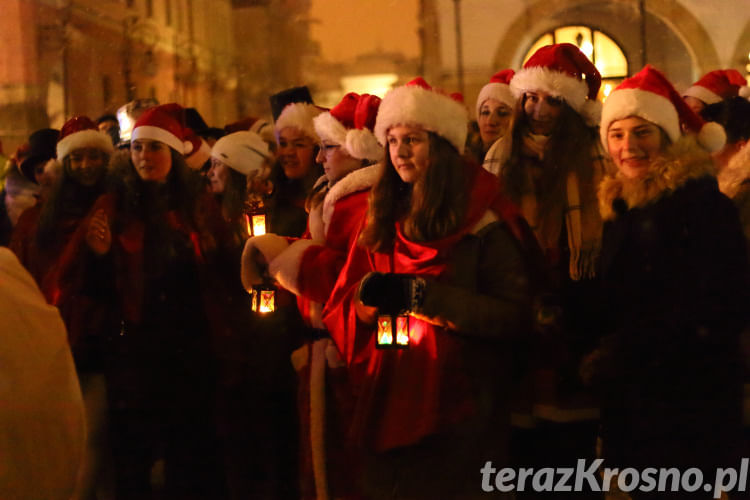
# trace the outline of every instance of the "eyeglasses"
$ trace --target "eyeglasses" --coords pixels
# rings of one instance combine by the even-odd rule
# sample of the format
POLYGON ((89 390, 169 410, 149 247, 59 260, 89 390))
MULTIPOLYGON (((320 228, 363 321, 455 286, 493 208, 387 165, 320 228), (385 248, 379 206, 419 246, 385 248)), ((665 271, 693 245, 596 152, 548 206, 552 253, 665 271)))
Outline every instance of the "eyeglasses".
POLYGON ((319 147, 322 152, 327 155, 332 153, 337 149, 341 147, 341 145, 335 144, 327 144, 321 143, 320 142, 319 147))

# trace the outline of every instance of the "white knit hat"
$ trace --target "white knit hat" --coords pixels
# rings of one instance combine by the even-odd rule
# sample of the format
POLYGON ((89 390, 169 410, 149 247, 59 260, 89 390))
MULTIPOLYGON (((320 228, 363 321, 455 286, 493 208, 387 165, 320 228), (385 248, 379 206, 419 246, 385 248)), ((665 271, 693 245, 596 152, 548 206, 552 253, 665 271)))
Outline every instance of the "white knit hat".
POLYGON ((220 161, 235 170, 246 176, 255 171, 260 171, 265 163, 271 156, 268 145, 257 133, 248 131, 239 131, 225 136, 219 139, 214 145, 211 151, 211 157, 220 161))
POLYGON ((388 130, 395 125, 418 125, 441 136, 454 146, 459 153, 463 153, 468 130, 468 114, 465 106, 454 97, 436 91, 419 76, 403 86, 390 90, 383 99, 378 112, 374 132, 378 140, 382 145, 386 145, 386 135, 388 130))
POLYGON ((335 106, 328 112, 323 113, 314 118, 314 127, 321 140, 330 140, 342 146, 350 156, 359 159, 378 161, 384 157, 384 150, 375 137, 372 131, 381 101, 379 97, 368 94, 349 93, 335 106))

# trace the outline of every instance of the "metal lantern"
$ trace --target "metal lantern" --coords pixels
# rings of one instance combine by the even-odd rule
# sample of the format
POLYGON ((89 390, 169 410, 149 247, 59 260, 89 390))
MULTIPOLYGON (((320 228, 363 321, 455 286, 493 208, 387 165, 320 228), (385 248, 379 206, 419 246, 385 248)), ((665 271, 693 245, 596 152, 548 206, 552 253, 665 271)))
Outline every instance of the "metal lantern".
POLYGON ((247 234, 250 236, 258 236, 266 234, 267 230, 267 219, 265 202, 261 196, 254 192, 251 192, 244 204, 244 215, 247 227, 247 234))
POLYGON ((264 283, 264 284, 253 286, 251 296, 251 308, 254 313, 265 314, 275 312, 275 289, 271 284, 264 283))
POLYGON ((377 322, 377 326, 376 347, 382 349, 406 349, 409 345, 409 319, 408 315, 379 315, 377 322))
POLYGON ((261 211, 257 211, 253 213, 246 213, 245 216, 247 227, 247 232, 249 236, 258 236, 266 234, 266 214, 261 211))

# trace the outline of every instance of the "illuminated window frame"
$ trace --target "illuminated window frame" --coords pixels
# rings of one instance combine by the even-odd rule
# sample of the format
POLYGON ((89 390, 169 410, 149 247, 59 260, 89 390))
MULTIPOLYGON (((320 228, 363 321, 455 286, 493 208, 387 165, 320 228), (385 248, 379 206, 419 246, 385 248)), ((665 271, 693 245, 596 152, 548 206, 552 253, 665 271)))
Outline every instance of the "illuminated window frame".
POLYGON ((602 76, 602 84, 599 94, 600 99, 605 99, 613 88, 630 74, 630 64, 621 47, 612 37, 601 31, 585 25, 562 25, 540 35, 530 47, 523 60, 523 64, 542 46, 570 41, 570 37, 560 36, 567 31, 575 30, 579 32, 572 42, 584 52, 599 70, 602 76), (611 72, 606 70, 597 56, 596 48, 604 45, 616 50, 624 63, 626 71, 611 72))

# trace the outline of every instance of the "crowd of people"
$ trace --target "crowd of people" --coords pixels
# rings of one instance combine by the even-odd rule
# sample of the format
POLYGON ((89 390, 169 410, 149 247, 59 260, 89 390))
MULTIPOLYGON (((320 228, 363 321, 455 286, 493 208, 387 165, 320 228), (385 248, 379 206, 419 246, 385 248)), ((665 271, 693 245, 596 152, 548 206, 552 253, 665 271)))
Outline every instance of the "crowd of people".
MULTIPOLYGON (((58 311, 66 330, 86 421, 86 434, 69 431, 81 465, 60 470, 52 461, 36 475, 78 469, 55 493, 39 494, 45 482, 15 481, 26 493, 7 498, 144 499, 335 499, 536 498, 544 493, 483 488, 481 470, 490 460, 495 468, 575 467, 578 460, 604 459, 607 468, 697 468, 710 478, 717 467, 738 467, 746 454, 742 407, 750 350, 747 322, 750 215, 750 88, 736 70, 712 70, 681 95, 661 72, 649 65, 617 86, 602 103, 599 71, 576 46, 564 43, 541 47, 521 68, 500 70, 479 93, 473 122, 460 95, 442 92, 419 77, 380 96, 350 93, 330 110, 315 105, 305 86, 271 95, 272 122, 252 117, 219 128, 209 127, 195 110, 175 103, 132 102, 115 115, 71 117, 61 129, 36 130, 6 164, 0 211, 0 245, 8 245, 38 287, 46 315, 58 311), (259 312, 258 295, 273 291, 271 311, 259 312)), ((547 493, 548 498, 604 498, 590 485, 582 491, 547 493)), ((663 493, 634 490, 632 499, 685 498, 686 492, 663 493)), ((701 489, 694 498, 713 497, 701 489)))

